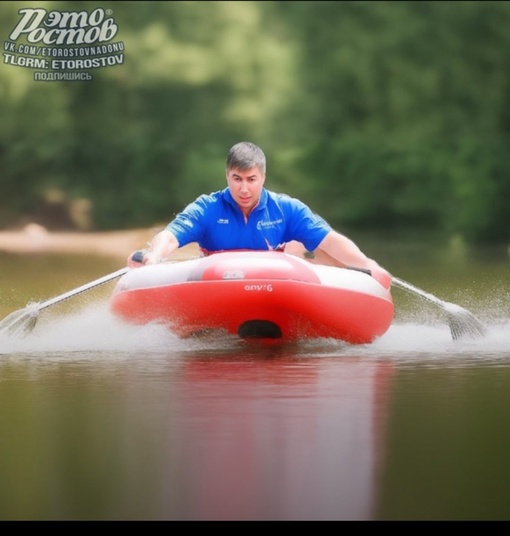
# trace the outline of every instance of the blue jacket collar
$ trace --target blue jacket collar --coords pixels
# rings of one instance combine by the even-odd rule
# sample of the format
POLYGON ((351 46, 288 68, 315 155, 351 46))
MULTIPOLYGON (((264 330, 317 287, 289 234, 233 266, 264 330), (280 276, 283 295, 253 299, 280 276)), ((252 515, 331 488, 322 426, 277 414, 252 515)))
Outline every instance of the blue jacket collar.
MULTIPOLYGON (((268 191, 263 187, 261 194, 259 202, 257 206, 252 211, 255 212, 264 209, 267 205, 268 195, 268 191)), ((238 210, 241 210, 237 204, 233 198, 230 191, 227 186, 223 191, 223 195, 226 201, 232 206, 238 210)))

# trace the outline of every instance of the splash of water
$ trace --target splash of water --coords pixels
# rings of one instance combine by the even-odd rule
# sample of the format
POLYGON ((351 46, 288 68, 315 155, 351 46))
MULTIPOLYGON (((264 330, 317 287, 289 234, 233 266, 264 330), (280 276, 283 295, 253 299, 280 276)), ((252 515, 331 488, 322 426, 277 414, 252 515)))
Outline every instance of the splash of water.
MULTIPOLYGON (((7 356, 12 359, 22 355, 38 356, 42 359, 55 353, 66 354, 70 360, 77 353, 86 352, 90 355, 143 355, 209 351, 223 351, 230 350, 240 352, 246 349, 245 342, 233 336, 225 336, 214 339, 180 339, 163 325, 151 324, 140 326, 128 325, 113 317, 105 303, 96 303, 71 314, 61 315, 46 313, 41 316, 34 331, 26 339, 6 334, 0 334, 0 358, 7 356)), ((453 341, 448 325, 439 321, 435 316, 427 317, 427 312, 421 311, 420 322, 396 319, 388 332, 371 344, 355 346, 332 340, 305 340, 292 350, 302 356, 319 357, 343 356, 347 355, 365 358, 385 358, 403 363, 425 361, 429 363, 454 359, 458 363, 460 359, 504 362, 510 360, 510 321, 496 317, 485 323, 488 329, 486 336, 477 340, 453 341)))

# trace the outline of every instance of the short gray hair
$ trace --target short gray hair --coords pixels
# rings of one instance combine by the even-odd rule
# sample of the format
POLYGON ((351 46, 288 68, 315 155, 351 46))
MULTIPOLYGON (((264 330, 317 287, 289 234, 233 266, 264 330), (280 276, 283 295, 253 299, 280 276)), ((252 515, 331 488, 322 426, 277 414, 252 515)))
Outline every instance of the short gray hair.
POLYGON ((232 169, 246 170, 256 166, 264 175, 266 171, 266 158, 264 152, 256 144, 249 142, 239 142, 230 149, 227 156, 226 167, 227 165, 227 172, 232 169))

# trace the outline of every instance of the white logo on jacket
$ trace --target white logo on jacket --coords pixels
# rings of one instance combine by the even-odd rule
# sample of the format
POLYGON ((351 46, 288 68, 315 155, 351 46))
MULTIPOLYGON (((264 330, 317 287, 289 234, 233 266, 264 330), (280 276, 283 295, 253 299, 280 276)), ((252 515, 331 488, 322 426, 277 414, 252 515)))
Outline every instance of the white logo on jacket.
POLYGON ((265 228, 272 228, 282 223, 283 219, 281 217, 280 219, 272 221, 258 221, 257 224, 257 230, 261 230, 265 228))

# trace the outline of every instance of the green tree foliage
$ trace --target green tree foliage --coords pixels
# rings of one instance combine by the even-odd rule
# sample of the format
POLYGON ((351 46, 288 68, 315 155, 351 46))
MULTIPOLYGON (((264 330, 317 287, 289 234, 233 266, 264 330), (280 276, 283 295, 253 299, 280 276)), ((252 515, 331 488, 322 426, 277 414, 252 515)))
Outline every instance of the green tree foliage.
POLYGON ((284 115, 298 109, 303 127, 288 142, 306 149, 295 153, 294 167, 302 172, 300 182, 313 175, 313 188, 307 192, 330 218, 350 223, 390 226, 423 224, 477 240, 509 240, 510 227, 505 216, 509 207, 506 179, 508 138, 508 85, 510 4, 506 2, 297 2, 279 6, 299 42, 298 91, 284 115))
MULTIPOLYGON (((223 188, 225 154, 232 144, 246 138, 262 146, 268 157, 269 186, 303 198, 335 225, 394 229, 423 228, 476 241, 508 241, 510 110, 510 3, 493 1, 311 1, 222 1, 106 2, 96 5, 111 10, 119 29, 117 39, 125 44, 123 64, 93 70, 93 81, 35 82, 32 69, 7 64, 5 56, 0 73, 0 228, 14 225, 22 216, 39 217, 58 198, 69 211, 75 201, 86 199, 92 207, 91 225, 101 230, 163 223, 201 192, 223 188)), ((5 43, 27 4, 12 1, 0 3, 0 36, 5 43)), ((92 12, 96 2, 35 2, 48 11, 92 12)))

